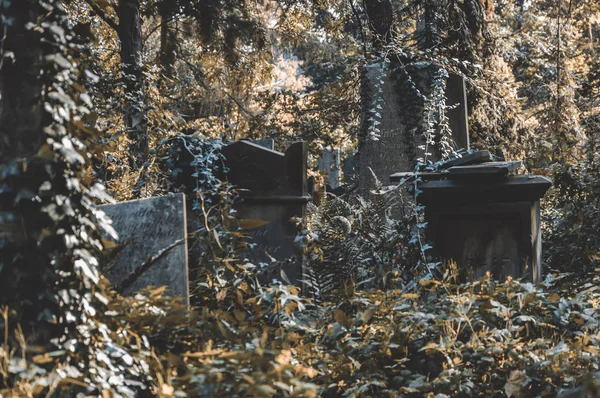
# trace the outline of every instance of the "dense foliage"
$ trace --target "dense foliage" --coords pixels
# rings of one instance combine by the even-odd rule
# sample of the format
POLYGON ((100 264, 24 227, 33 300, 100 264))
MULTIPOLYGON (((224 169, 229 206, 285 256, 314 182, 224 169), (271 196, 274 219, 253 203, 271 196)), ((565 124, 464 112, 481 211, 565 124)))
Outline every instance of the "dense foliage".
MULTIPOLYGON (((325 303, 317 305, 299 297, 297 288, 281 286, 257 288, 250 274, 236 285, 230 284, 216 296, 211 304, 186 314, 182 305, 161 296, 165 288, 146 292, 133 298, 123 298, 111 293, 106 313, 100 316, 129 349, 122 358, 127 364, 142 363, 148 379, 143 383, 124 380, 132 390, 147 388, 155 394, 165 396, 424 396, 498 396, 521 397, 551 395, 580 383, 584 386, 574 397, 592 393, 599 387, 592 374, 598 371, 599 340, 597 301, 600 275, 582 280, 572 275, 563 275, 558 280, 549 275, 538 287, 512 280, 501 283, 485 278, 468 284, 456 285, 453 272, 449 270, 441 280, 422 279, 414 291, 382 290, 359 291, 339 304, 325 303)), ((16 385, 2 394, 37 395, 52 383, 89 386, 88 374, 71 373, 66 378, 56 354, 20 357, 18 345, 12 357, 7 357, 1 368, 3 374, 15 377, 16 385), (47 374, 47 367, 56 369, 47 374)))
MULTIPOLYGON (((599 61, 600 7, 595 1, 565 2, 410 0, 197 1, 179 0, 4 0, 0 2, 2 38, 0 56, 0 397, 127 396, 223 397, 236 396, 519 397, 540 396, 598 396, 600 257, 599 61), (312 169, 318 188, 305 220, 300 220, 297 243, 307 265, 301 287, 262 283, 263 266, 246 261, 242 253, 250 246, 242 223, 235 216, 236 189, 224 181, 222 145, 241 138, 274 138, 277 149, 301 138, 310 141, 311 163, 327 144, 353 154, 368 139, 377 138, 381 114, 369 91, 397 90, 404 125, 443 158, 456 154, 450 144, 445 89, 449 74, 464 75, 468 84, 470 134, 473 145, 492 151, 498 158, 523 160, 527 171, 553 176, 555 186, 543 203, 546 280, 536 285, 518 280, 460 282, 454 264, 439 264, 423 239, 423 207, 414 205, 415 181, 359 193, 347 185, 345 195, 320 195, 323 176, 312 169), (186 193, 197 221, 190 235, 191 309, 165 294, 165 287, 150 288, 132 297, 122 297, 101 274, 105 236, 115 233, 96 204, 112 200, 102 187, 119 200, 178 192, 186 193), (366 66, 382 63, 382 75, 373 88, 366 87, 366 66), (415 70, 426 70, 425 84, 406 78, 415 70)), ((403 150, 423 168, 436 168, 413 140, 403 150)))

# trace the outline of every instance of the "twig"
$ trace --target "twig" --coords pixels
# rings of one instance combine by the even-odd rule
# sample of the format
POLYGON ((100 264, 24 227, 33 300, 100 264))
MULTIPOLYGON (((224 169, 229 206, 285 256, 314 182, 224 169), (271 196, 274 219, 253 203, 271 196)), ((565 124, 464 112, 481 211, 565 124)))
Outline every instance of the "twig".
MULTIPOLYGON (((212 87, 202 80, 198 79, 200 84, 207 90, 211 91, 212 90, 216 90, 221 92, 233 101, 239 108, 241 110, 245 113, 252 118, 257 117, 252 112, 248 110, 231 94, 224 89, 216 88, 212 87)), ((201 69, 184 58, 180 57, 176 57, 185 63, 191 68, 195 71, 201 76, 205 74, 201 69)))
POLYGON ((355 18, 356 18, 357 22, 359 26, 361 38, 363 42, 363 49, 365 60, 367 59, 368 53, 367 48, 366 39, 362 23, 360 19, 360 16, 357 11, 354 5, 354 1, 350 1, 350 5, 355 18))
POLYGON ((165 256, 170 250, 179 245, 185 242, 185 238, 177 240, 170 245, 165 248, 160 250, 157 254, 148 258, 144 263, 136 267, 117 287, 118 291, 122 292, 133 284, 139 277, 143 273, 152 265, 157 261, 165 256))
POLYGON ((92 9, 97 16, 98 16, 113 29, 116 31, 120 30, 119 29, 119 25, 111 18, 107 15, 105 11, 100 8, 95 2, 94 0, 85 0, 85 1, 92 9))

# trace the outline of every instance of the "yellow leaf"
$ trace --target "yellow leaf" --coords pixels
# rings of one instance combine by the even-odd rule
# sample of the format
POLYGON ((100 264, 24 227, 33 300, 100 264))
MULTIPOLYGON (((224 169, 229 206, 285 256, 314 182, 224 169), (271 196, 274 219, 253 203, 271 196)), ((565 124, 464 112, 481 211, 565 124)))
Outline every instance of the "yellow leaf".
POLYGON ((43 354, 45 355, 37 355, 32 358, 33 362, 37 364, 45 364, 53 361, 53 359, 47 354, 43 354))
POLYGON ((227 263, 225 264, 227 269, 231 271, 232 273, 236 273, 236 269, 229 263, 227 263))
POLYGON ((558 302, 560 300, 560 296, 556 293, 553 293, 548 296, 548 300, 551 302, 558 302))
POLYGON ((433 284, 434 285, 438 285, 442 284, 439 281, 431 279, 423 279, 419 280, 419 285, 425 287, 433 284))
POLYGON ((311 367, 306 367, 299 365, 294 366, 294 371, 298 374, 305 375, 309 377, 309 378, 313 378, 317 376, 319 373, 318 371, 311 367))
POLYGON ((351 322, 349 317, 342 310, 338 309, 336 309, 334 313, 334 316, 337 322, 341 325, 347 328, 351 326, 351 322))
POLYGON ((167 288, 167 286, 162 286, 153 290, 149 293, 149 297, 152 298, 161 297, 159 296, 163 295, 167 288))
POLYGON ((290 350, 282 350, 281 352, 275 359, 276 362, 282 365, 287 365, 290 363, 292 355, 290 350))
POLYGON ((85 383, 79 380, 69 377, 68 377, 61 380, 60 383, 68 383, 80 386, 81 387, 87 387, 89 386, 85 383))
POLYGON ((42 240, 50 236, 52 236, 52 232, 49 229, 45 228, 43 230, 42 228, 40 240, 42 240))
POLYGON ((108 240, 110 239, 101 238, 102 243, 104 247, 104 249, 111 250, 109 249, 113 249, 117 247, 117 245, 114 241, 108 240))
POLYGON ((416 299, 420 297, 420 295, 415 293, 405 293, 407 294, 403 294, 401 297, 405 299, 412 299, 412 300, 416 299))
POLYGON ((536 294, 534 293, 529 293, 525 298, 523 302, 523 305, 526 305, 534 301, 536 297, 536 294))
POLYGON ((163 384, 161 389, 161 393, 168 396, 172 396, 174 392, 174 388, 172 386, 165 384, 163 384))
POLYGON ((248 383, 251 385, 254 385, 255 383, 254 379, 252 378, 248 375, 244 373, 240 373, 241 377, 248 383))
POLYGON ((431 353, 436 351, 437 349, 437 344, 433 342, 429 342, 422 348, 418 351, 424 351, 428 354, 432 354, 431 353))
POLYGON ((253 229, 261 227, 269 223, 270 222, 258 219, 241 219, 238 224, 240 228, 245 229, 253 229))
POLYGON ((245 320, 246 316, 243 312, 238 310, 234 310, 234 315, 235 319, 239 322, 243 322, 245 320))
POLYGON ((301 340, 301 337, 299 333, 295 332, 289 332, 291 333, 287 333, 285 337, 287 341, 294 343, 301 340))
POLYGON ((106 9, 110 6, 110 2, 107 0, 96 0, 96 3, 102 10, 106 11, 106 9))
POLYGON ((48 160, 52 160, 54 157, 54 153, 52 149, 49 144, 44 144, 39 150, 36 156, 40 158, 48 160))
POLYGON ((256 392, 256 396, 261 397, 270 397, 274 396, 277 392, 275 389, 268 385, 262 385, 257 388, 256 392))

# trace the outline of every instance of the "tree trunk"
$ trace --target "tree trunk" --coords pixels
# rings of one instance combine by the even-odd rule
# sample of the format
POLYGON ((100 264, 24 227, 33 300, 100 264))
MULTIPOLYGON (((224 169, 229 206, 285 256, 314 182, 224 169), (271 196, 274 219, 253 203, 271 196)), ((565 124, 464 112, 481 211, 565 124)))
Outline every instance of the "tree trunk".
POLYGON ((393 37, 393 29, 394 15, 392 6, 390 0, 365 0, 364 3, 365 9, 368 17, 370 32, 374 35, 373 44, 376 49, 384 44, 388 44, 393 37))
POLYGON ((121 43, 120 55, 124 68, 126 93, 124 111, 124 119, 130 141, 130 152, 132 167, 137 169, 141 168, 147 159, 148 151, 147 116, 146 117, 144 88, 142 72, 142 42, 140 8, 140 0, 120 0, 117 10, 119 21, 118 35, 121 43))
POLYGON ((9 10, 10 15, 13 19, 11 24, 5 24, 5 38, 3 42, 3 58, 0 71, 0 160, 4 162, 32 155, 38 151, 44 140, 42 125, 44 117, 44 111, 42 103, 42 91, 43 87, 41 78, 42 62, 42 51, 40 47, 39 33, 25 27, 29 23, 35 23, 39 14, 39 5, 37 1, 20 0, 11 3, 9 10))
POLYGON ((176 22, 175 18, 177 1, 172 0, 165 0, 159 5, 159 9, 161 20, 161 36, 159 60, 160 65, 163 71, 163 75, 168 79, 172 79, 175 74, 176 48, 177 40, 176 33, 176 22))

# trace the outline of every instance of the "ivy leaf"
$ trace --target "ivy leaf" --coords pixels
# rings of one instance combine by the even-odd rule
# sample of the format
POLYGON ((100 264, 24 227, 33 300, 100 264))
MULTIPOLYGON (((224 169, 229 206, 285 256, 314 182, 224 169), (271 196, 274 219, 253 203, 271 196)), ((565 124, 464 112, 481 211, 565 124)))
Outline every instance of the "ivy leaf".
POLYGON ((243 229, 254 229, 259 228, 270 223, 271 222, 263 220, 257 219, 243 219, 238 222, 239 227, 243 229))

